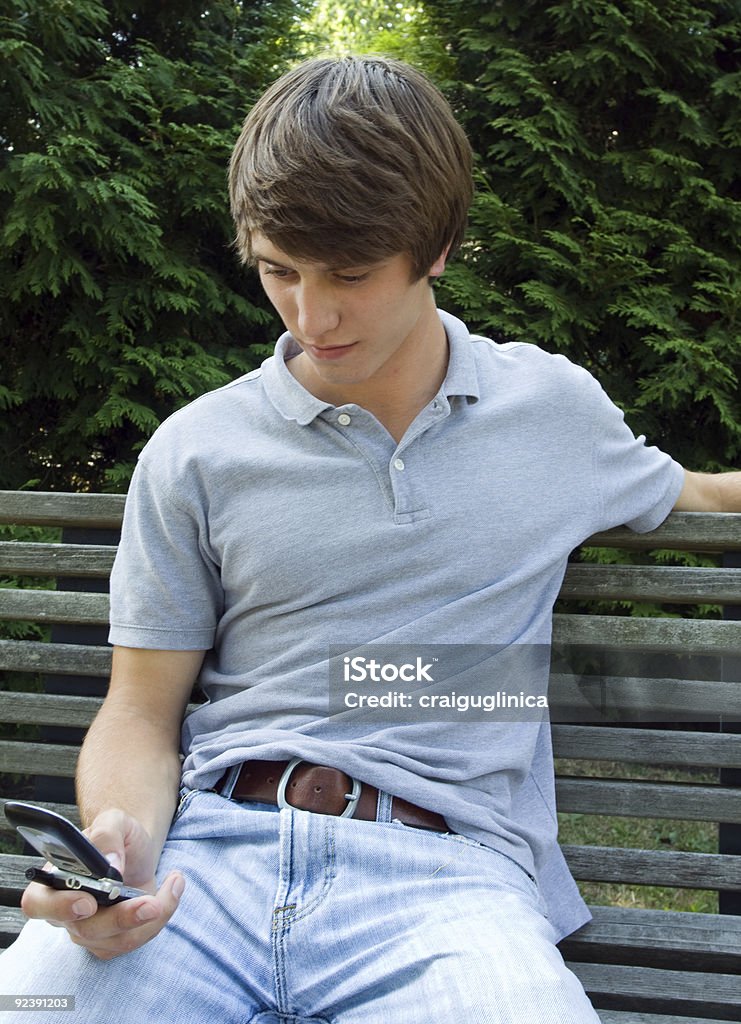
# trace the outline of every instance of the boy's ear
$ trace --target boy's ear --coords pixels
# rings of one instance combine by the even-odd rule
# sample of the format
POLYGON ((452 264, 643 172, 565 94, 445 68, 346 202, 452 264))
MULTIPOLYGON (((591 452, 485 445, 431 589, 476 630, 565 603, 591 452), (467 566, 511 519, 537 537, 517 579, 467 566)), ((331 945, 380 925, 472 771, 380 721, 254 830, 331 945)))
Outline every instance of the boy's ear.
POLYGON ((433 278, 441 276, 445 269, 448 254, 450 249, 450 245, 448 245, 435 262, 430 269, 427 276, 433 278))

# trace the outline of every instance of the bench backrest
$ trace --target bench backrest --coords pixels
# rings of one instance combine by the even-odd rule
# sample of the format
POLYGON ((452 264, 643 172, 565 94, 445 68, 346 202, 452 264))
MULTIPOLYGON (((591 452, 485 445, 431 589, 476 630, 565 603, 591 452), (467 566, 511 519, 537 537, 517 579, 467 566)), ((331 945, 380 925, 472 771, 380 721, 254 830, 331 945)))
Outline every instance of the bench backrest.
MULTIPOLYGON (((581 668, 561 660, 553 670, 551 702, 557 722, 553 727, 559 809, 566 814, 723 823, 727 853, 632 849, 628 843, 566 844, 565 851, 576 879, 714 890, 731 895, 741 889, 741 857, 728 854, 741 853, 741 753, 739 667, 741 656, 741 623, 717 610, 741 606, 741 570, 737 554, 726 558, 727 565, 702 564, 741 550, 741 515, 674 514, 649 536, 620 529, 590 539, 589 548, 609 549, 612 564, 595 564, 588 549, 569 567, 553 623, 556 647, 588 653, 581 668), (664 770, 679 765, 687 773, 682 781, 666 781, 664 770), (677 564, 676 552, 696 552, 689 565, 677 564), (699 617, 698 606, 715 606, 715 618, 699 617), (644 614, 626 614, 624 602, 637 602, 644 614), (642 778, 630 778, 636 765, 644 766, 642 778), (664 554, 650 561, 646 554, 659 548, 664 554), (621 564, 637 557, 646 564, 621 564)), ((48 803, 74 819, 69 796, 43 798, 48 780, 72 778, 80 739, 100 703, 110 666, 110 651, 104 639, 109 604, 105 589, 123 509, 123 495, 0 492, 0 524, 64 529, 53 542, 30 537, 0 541, 0 616, 6 631, 0 643, 0 708, 2 793, 48 803), (12 636, 30 623, 52 630, 51 639, 12 636)), ((17 901, 25 860, 1 867, 0 891, 9 902, 17 901)), ((0 834, 7 841, 11 834, 0 814, 0 834)))

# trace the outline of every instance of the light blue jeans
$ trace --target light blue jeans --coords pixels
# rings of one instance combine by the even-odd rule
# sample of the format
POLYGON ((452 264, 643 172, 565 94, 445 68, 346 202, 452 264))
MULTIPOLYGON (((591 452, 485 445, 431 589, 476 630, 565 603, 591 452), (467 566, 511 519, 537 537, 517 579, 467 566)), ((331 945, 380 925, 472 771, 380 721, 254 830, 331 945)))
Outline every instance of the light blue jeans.
MULTIPOLYGON (((188 879, 181 903, 169 926, 148 944, 133 953, 103 963, 70 941, 65 931, 32 921, 0 960, 0 992, 27 995, 75 995, 74 1012, 34 1011, 33 1022, 115 1024, 397 1024, 600 1024, 577 979, 563 966, 534 881, 511 859, 459 836, 426 832, 391 821, 367 822, 257 805, 235 803, 213 793, 193 791, 184 798, 163 853, 161 872, 178 867, 188 879)), ((0 1012, 1 1024, 27 1019, 22 1012, 0 1012)))

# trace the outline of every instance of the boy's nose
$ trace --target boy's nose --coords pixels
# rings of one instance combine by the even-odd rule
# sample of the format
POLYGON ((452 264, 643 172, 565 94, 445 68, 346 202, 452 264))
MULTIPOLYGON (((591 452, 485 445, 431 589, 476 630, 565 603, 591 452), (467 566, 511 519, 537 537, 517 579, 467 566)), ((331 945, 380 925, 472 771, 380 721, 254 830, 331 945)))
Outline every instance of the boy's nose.
POLYGON ((320 338, 337 327, 340 321, 339 311, 329 295, 323 289, 303 288, 297 299, 297 325, 302 339, 312 341, 320 338))

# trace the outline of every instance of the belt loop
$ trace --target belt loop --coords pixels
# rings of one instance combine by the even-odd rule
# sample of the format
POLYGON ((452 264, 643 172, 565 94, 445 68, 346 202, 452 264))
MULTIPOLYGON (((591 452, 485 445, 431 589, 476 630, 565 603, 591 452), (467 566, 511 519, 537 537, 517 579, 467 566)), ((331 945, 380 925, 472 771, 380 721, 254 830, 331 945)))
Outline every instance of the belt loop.
POLYGON ((392 811, 393 797, 389 794, 379 789, 377 799, 376 821, 383 822, 390 822, 392 819, 392 811))
POLYGON ((241 762, 228 768, 224 775, 218 789, 219 794, 226 799, 231 799, 235 787, 241 770, 243 766, 241 762))

